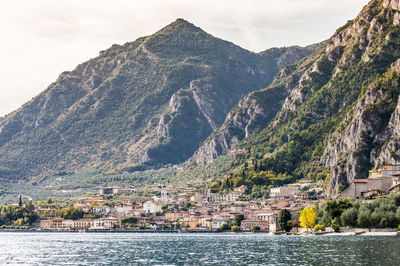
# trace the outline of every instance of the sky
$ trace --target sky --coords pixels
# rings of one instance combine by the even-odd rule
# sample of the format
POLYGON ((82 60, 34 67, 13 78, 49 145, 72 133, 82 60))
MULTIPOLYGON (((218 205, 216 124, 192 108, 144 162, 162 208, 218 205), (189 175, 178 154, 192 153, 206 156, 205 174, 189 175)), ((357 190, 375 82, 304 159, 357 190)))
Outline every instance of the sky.
POLYGON ((153 33, 179 18, 183 18, 215 36, 232 42, 252 51, 257 52, 273 47, 296 45, 304 46, 322 41, 329 38, 337 28, 356 17, 368 0, 195 0, 45 0, 1 0, 0 7, 0 117, 12 112, 41 92, 56 79, 61 72, 72 70, 79 64, 98 55, 99 51, 104 50, 114 44, 122 44, 153 33))

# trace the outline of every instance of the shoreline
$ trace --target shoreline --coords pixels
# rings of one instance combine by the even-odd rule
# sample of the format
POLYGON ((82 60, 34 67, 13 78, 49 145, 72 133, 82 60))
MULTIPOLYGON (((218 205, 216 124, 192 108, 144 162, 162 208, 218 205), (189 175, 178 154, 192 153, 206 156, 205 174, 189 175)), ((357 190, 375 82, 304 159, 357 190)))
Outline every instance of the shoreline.
POLYGON ((366 232, 362 233, 352 232, 340 232, 336 233, 334 232, 321 235, 315 235, 318 236, 398 236, 399 234, 400 233, 395 231, 393 232, 366 232))
POLYGON ((87 233, 91 234, 102 233, 111 233, 122 234, 126 233, 143 234, 172 234, 176 235, 183 234, 207 234, 230 235, 250 235, 263 234, 271 236, 280 236, 291 237, 295 236, 300 237, 320 237, 343 236, 400 236, 400 231, 372 232, 367 231, 363 232, 325 232, 321 234, 308 233, 306 234, 294 234, 290 233, 286 234, 277 234, 266 232, 260 232, 254 233, 245 231, 239 232, 226 232, 204 231, 180 231, 176 230, 166 231, 157 231, 151 230, 147 231, 135 230, 126 231, 112 230, 84 231, 66 231, 44 230, 23 230, 13 229, 5 230, 0 230, 0 234, 3 233, 87 233))

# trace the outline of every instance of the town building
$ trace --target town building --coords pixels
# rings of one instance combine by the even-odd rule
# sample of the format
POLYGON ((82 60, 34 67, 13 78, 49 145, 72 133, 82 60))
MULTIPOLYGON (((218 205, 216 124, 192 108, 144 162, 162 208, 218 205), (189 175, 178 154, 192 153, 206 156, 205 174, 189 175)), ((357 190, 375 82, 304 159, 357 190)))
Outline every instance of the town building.
POLYGON ((103 187, 99 189, 99 194, 102 195, 115 195, 115 194, 119 195, 126 194, 124 195, 129 195, 136 192, 136 190, 133 186, 121 187, 114 186, 112 187, 103 187))
POLYGON ((100 188, 99 194, 102 195, 110 195, 114 194, 114 188, 112 187, 104 187, 100 188))
POLYGON ((338 199, 349 197, 353 199, 357 199, 367 197, 374 195, 389 193, 395 189, 397 184, 400 184, 400 165, 387 165, 375 170, 369 171, 369 178, 363 179, 355 179, 351 185, 344 190, 341 194, 337 196, 337 200, 338 199))
POLYGON ((102 218, 94 220, 93 225, 93 226, 88 229, 92 230, 110 230, 115 229, 115 228, 118 223, 118 219, 113 217, 108 217, 106 218, 102 218))
POLYGON ((259 227, 261 231, 269 231, 269 221, 265 220, 254 220, 246 219, 241 222, 241 230, 246 231, 250 231, 252 226, 257 226, 259 227))
POLYGON ((162 204, 153 202, 154 201, 148 201, 144 203, 143 204, 143 209, 146 214, 150 214, 161 213, 162 211, 162 204))
POLYGON ((111 209, 109 206, 93 206, 92 209, 92 213, 96 215, 106 215, 110 213, 111 209))
POLYGON ((230 220, 225 218, 213 218, 211 222, 211 228, 212 230, 216 230, 221 227, 221 226, 230 222, 230 220))
POLYGON ((166 220, 170 221, 174 221, 183 219, 189 217, 189 213, 184 211, 177 211, 175 212, 169 212, 165 213, 165 216, 166 220))
POLYGON ((269 193, 270 198, 281 199, 292 197, 301 193, 301 190, 299 186, 283 186, 281 187, 271 188, 270 191, 270 195, 269 193))
POLYGON ((206 201, 211 202, 234 202, 239 200, 240 198, 245 192, 247 188, 246 186, 242 186, 238 188, 235 188, 233 192, 227 192, 229 193, 224 192, 220 193, 214 193, 209 190, 205 198, 206 198, 206 201))
POLYGON ((369 171, 369 178, 379 178, 385 176, 393 176, 400 173, 400 164, 395 164, 397 165, 386 165, 379 168, 378 169, 369 171))

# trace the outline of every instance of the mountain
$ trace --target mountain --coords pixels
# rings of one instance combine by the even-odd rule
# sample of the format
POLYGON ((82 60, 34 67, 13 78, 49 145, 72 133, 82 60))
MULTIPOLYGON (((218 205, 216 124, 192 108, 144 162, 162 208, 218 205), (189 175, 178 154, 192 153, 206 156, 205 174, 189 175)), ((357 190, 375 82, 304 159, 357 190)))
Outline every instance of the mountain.
POLYGON ((226 41, 214 37, 181 18, 154 34, 123 45, 114 45, 110 48, 100 52, 99 56, 79 65, 72 72, 65 72, 43 92, 14 112, 0 119, 0 178, 11 180, 75 171, 87 166, 92 166, 107 169, 132 171, 182 162, 189 158, 204 140, 223 123, 227 114, 238 101, 248 93, 268 86, 276 74, 283 66, 291 64, 315 51, 313 46, 305 48, 296 47, 276 48, 260 53, 253 53, 226 41))
POLYGON ((384 163, 398 161, 400 157, 400 123, 399 118, 400 68, 400 0, 374 0, 365 6, 358 16, 339 29, 318 51, 294 64, 283 68, 269 87, 248 94, 228 115, 222 126, 213 132, 190 159, 190 163, 200 165, 208 162, 231 149, 246 149, 250 151, 249 155, 237 154, 233 166, 236 172, 220 183, 221 187, 235 186, 244 183, 248 185, 272 185, 271 178, 287 182, 302 178, 325 179, 328 193, 335 193, 347 186, 356 178, 368 178, 368 170, 384 163))

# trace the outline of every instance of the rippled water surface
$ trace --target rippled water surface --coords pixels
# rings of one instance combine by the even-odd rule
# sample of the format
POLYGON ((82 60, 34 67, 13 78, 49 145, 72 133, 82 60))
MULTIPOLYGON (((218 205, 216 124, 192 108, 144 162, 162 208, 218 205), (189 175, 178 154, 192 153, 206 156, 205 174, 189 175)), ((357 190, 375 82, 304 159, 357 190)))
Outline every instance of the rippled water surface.
POLYGON ((261 265, 400 265, 400 237, 338 236, 303 237, 297 236, 272 236, 264 234, 148 234, 126 233, 0 233, 0 265, 9 264, 26 264, 35 265, 39 264, 58 265, 64 264, 75 265, 98 265, 103 264, 126 265, 261 265))

